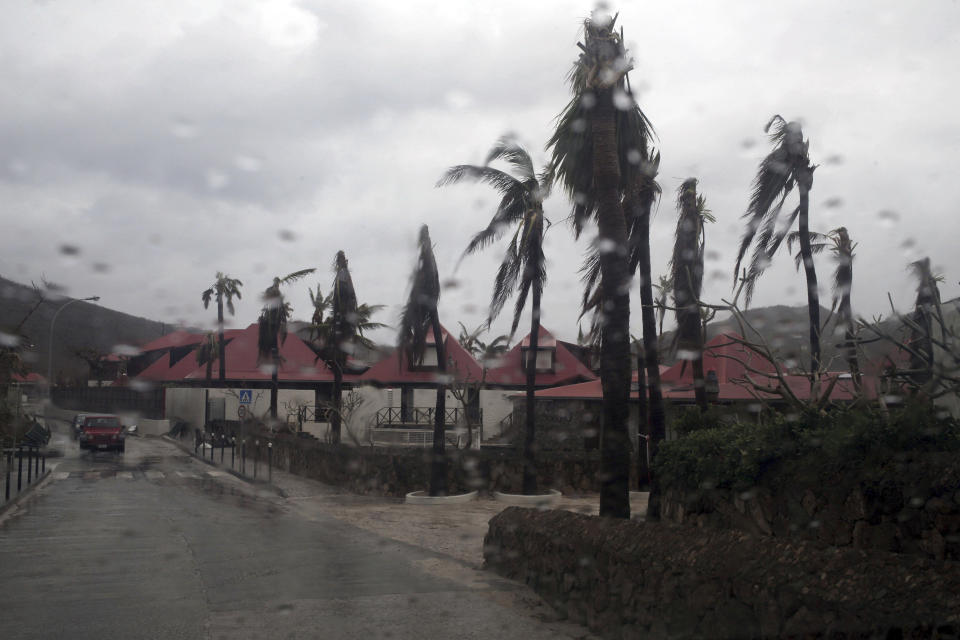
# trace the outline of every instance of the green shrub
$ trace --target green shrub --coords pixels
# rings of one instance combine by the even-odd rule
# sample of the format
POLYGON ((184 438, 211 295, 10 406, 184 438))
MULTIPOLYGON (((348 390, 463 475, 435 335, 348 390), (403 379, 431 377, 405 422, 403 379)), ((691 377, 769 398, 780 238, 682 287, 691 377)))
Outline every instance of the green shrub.
POLYGON ((955 419, 937 415, 932 407, 917 403, 893 410, 886 417, 876 407, 838 408, 827 413, 792 415, 777 414, 759 423, 734 422, 727 425, 719 421, 712 426, 697 423, 693 418, 681 418, 693 427, 676 440, 662 444, 654 461, 654 472, 659 474, 666 486, 745 489, 756 485, 765 473, 788 464, 795 470, 802 468, 820 475, 863 464, 879 464, 900 453, 915 451, 960 451, 960 424, 955 419))

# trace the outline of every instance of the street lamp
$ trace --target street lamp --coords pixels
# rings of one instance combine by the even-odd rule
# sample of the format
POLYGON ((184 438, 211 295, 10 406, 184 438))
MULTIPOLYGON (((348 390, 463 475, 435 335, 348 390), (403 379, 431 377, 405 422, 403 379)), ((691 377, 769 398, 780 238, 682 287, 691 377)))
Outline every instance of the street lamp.
POLYGON ((97 301, 101 298, 98 296, 93 296, 81 299, 71 299, 61 306, 55 313, 51 321, 49 338, 48 361, 48 370, 47 383, 48 399, 50 396, 50 391, 52 386, 53 352, 53 340, 55 323, 60 313, 68 306, 79 301, 97 301))

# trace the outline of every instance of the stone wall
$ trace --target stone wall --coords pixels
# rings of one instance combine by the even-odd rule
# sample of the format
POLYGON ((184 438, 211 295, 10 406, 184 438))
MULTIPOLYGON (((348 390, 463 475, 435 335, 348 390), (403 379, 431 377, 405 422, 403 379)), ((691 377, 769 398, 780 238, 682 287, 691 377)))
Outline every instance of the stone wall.
POLYGON ((740 531, 696 530, 664 524, 598 518, 564 511, 542 511, 512 507, 492 518, 483 548, 487 566, 510 578, 524 581, 560 612, 608 638, 630 638, 841 637, 955 637, 960 627, 960 566, 953 562, 936 562, 920 557, 846 549, 816 549, 805 543, 753 536, 740 531))
MULTIPOLYGON (((275 442, 274 453, 277 466, 283 470, 347 489, 355 493, 402 496, 411 491, 425 490, 429 483, 429 449, 337 446, 311 440, 280 435, 275 442)), ((448 487, 455 493, 477 490, 520 493, 522 484, 522 462, 518 451, 512 450, 464 450, 448 449, 448 487)), ((599 491, 600 455, 581 452, 542 452, 537 459, 538 478, 541 489, 554 488, 566 494, 578 494, 599 491)))
POLYGON ((873 466, 864 465, 824 475, 808 475, 792 473, 770 474, 756 488, 746 491, 711 489, 693 491, 665 490, 663 512, 665 519, 677 524, 691 524, 703 528, 734 528, 762 535, 806 540, 828 546, 841 546, 925 555, 937 559, 960 559, 960 462, 953 453, 915 453, 873 466))

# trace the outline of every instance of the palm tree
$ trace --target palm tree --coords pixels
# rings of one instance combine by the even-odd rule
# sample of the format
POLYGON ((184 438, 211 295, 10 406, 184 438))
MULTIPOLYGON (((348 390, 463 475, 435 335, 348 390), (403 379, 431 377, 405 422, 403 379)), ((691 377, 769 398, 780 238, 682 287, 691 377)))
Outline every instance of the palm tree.
POLYGON ((440 292, 439 274, 427 225, 422 225, 419 234, 419 252, 418 261, 411 278, 411 286, 407 302, 401 315, 398 339, 398 349, 409 364, 416 365, 422 363, 427 341, 427 334, 432 331, 436 352, 438 370, 429 492, 432 497, 447 494, 444 424, 447 362, 444 343, 437 308, 440 292))
POLYGON ((917 281, 917 294, 914 311, 911 318, 909 344, 911 348, 910 367, 912 372, 911 379, 918 385, 928 383, 933 377, 934 364, 933 323, 936 309, 940 302, 940 295, 938 284, 943 278, 932 273, 929 257, 925 257, 909 265, 917 281))
POLYGON ((314 306, 314 314, 310 330, 312 338, 316 337, 320 347, 319 356, 332 371, 334 377, 333 392, 333 410, 330 417, 332 441, 339 444, 341 433, 341 414, 343 374, 348 357, 359 343, 372 347, 372 343, 363 336, 363 331, 380 328, 385 325, 369 321, 370 315, 382 307, 378 305, 359 305, 345 255, 342 250, 337 252, 333 266, 334 278, 330 294, 324 299, 318 286, 316 296, 310 291, 311 300, 314 306), (324 313, 328 308, 330 312, 329 318, 324 318, 324 313))
POLYGON ((262 295, 264 305, 258 320, 259 327, 258 340, 258 359, 262 362, 267 359, 271 365, 270 417, 275 421, 277 417, 278 375, 280 360, 279 348, 286 341, 287 331, 287 323, 292 312, 292 306, 284 300, 280 287, 298 280, 314 272, 314 268, 292 272, 283 278, 275 277, 271 286, 266 289, 262 295))
POLYGON ((708 408, 703 365, 704 336, 702 319, 699 304, 703 280, 705 235, 703 222, 715 220, 706 206, 704 197, 696 192, 698 181, 694 178, 689 178, 682 183, 677 192, 677 209, 679 214, 671 266, 677 328, 674 345, 680 358, 692 362, 695 398, 700 410, 705 412, 708 408))
POLYGON ((212 332, 208 332, 203 339, 196 351, 196 362, 201 366, 206 365, 206 381, 210 383, 212 376, 212 367, 213 361, 217 359, 217 345, 218 343, 216 335, 212 332))
POLYGON ((233 298, 241 299, 240 289, 242 285, 241 281, 230 277, 221 272, 217 272, 214 284, 202 293, 202 301, 206 310, 212 298, 217 302, 218 320, 219 381, 224 382, 226 369, 225 364, 224 323, 224 304, 231 315, 235 315, 235 310, 233 302, 233 298))
MULTIPOLYGON (((817 255, 827 248, 831 250, 836 266, 833 279, 833 297, 831 311, 836 311, 839 323, 844 327, 844 346, 847 362, 855 389, 859 390, 862 383, 856 345, 856 332, 851 303, 854 251, 857 245, 851 241, 847 229, 841 226, 825 234, 810 231, 811 253, 817 255)), ((793 252, 793 246, 799 242, 799 233, 795 231, 787 236, 788 252, 793 252)), ((799 271, 802 262, 802 255, 798 250, 795 254, 796 267, 799 271)))
POLYGON ((514 291, 518 292, 510 335, 515 333, 528 296, 532 290, 532 304, 529 355, 526 365, 526 425, 523 450, 523 474, 522 491, 526 496, 537 493, 535 454, 535 414, 536 358, 540 328, 540 306, 543 287, 546 281, 545 259, 542 248, 544 229, 543 199, 547 190, 542 178, 537 176, 528 152, 511 137, 502 137, 491 149, 483 166, 459 165, 451 167, 436 185, 441 186, 467 180, 480 181, 492 185, 502 197, 497 209, 487 226, 473 237, 464 252, 464 256, 478 251, 501 237, 508 226, 516 225, 516 230, 509 243, 496 278, 487 324, 492 323, 514 291), (497 159, 507 161, 514 175, 488 166, 497 159))
MULTIPOLYGON (((642 217, 644 206, 655 199, 656 158, 650 155, 649 143, 652 127, 632 97, 626 75, 632 67, 623 44, 622 34, 614 32, 615 18, 596 13, 584 22, 584 43, 578 45, 583 50, 569 77, 574 97, 557 119, 557 129, 547 145, 552 151, 549 173, 551 180, 558 179, 573 202, 573 226, 577 237, 590 217, 596 218, 599 227, 598 260, 603 294, 601 335, 601 374, 604 402, 603 462, 600 513, 605 516, 629 518, 629 441, 627 427, 630 380, 629 288, 632 268, 639 266, 649 287, 649 243, 642 217), (643 264, 643 249, 647 249, 647 264, 643 264)), ((659 396, 659 379, 651 292, 649 300, 653 350, 648 347, 647 313, 644 313, 645 360, 650 376, 651 399, 653 440, 663 428, 662 400, 659 396)))
POLYGON ((774 115, 764 128, 775 147, 761 162, 752 185, 751 199, 744 217, 748 222, 740 244, 734 272, 735 280, 739 273, 742 260, 752 243, 754 248, 747 276, 745 291, 747 305, 751 300, 757 280, 774 256, 796 219, 802 261, 806 277, 809 324, 811 384, 816 383, 821 365, 819 293, 809 230, 809 193, 812 186, 815 167, 809 163, 809 140, 804 140, 801 124, 795 121, 788 122, 778 115, 774 115), (784 202, 795 185, 798 189, 799 203, 786 217, 785 224, 780 220, 784 202))

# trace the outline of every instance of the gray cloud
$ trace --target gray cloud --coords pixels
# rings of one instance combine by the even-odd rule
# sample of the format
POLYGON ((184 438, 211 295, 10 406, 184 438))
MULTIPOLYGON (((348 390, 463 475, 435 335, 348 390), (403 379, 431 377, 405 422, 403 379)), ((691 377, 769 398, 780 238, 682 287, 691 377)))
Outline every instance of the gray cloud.
MULTIPOLYGON (((437 178, 451 163, 478 162, 498 135, 516 130, 541 165, 554 118, 570 97, 564 77, 575 58, 578 23, 591 7, 575 2, 504 4, 273 2, 131 4, 110 1, 85 8, 48 3, 8 9, 0 32, 0 192, 3 204, 0 272, 23 281, 45 275, 68 285, 74 294, 99 293, 107 306, 168 321, 210 322, 198 298, 217 270, 226 270, 247 284, 237 324, 256 318, 256 294, 274 276, 307 266, 319 266, 318 280, 326 290, 333 253, 345 249, 362 299, 391 305, 383 319, 392 323, 405 293, 417 226, 429 223, 442 269, 449 277, 470 235, 487 222, 496 202, 483 187, 433 188, 437 178), (62 244, 80 247, 76 257, 60 254, 62 244)), ((620 18, 635 58, 634 84, 659 135, 664 196, 652 228, 654 275, 665 272, 675 226, 673 192, 682 179, 695 174, 719 222, 709 229, 708 299, 726 296, 752 174, 768 147, 761 127, 773 113, 803 118, 817 170, 811 224, 822 231, 845 224, 859 243, 854 303, 866 315, 885 311, 887 290, 905 307, 912 299, 905 263, 926 252, 947 274, 945 295, 956 295, 960 261, 953 246, 960 127, 954 115, 959 54, 956 6, 934 2, 917 7, 864 1, 842 4, 796 2, 767 7, 750 2, 707 5, 670 2, 624 6, 620 18), (880 211, 894 211, 898 220, 877 217, 880 211)), ((544 322, 564 337, 575 338, 581 252, 561 223, 553 226, 547 247, 551 278, 544 299, 544 322)), ((475 325, 484 320, 499 250, 466 259, 441 301, 445 324, 475 325)), ((803 303, 802 283, 786 255, 779 257, 758 288, 756 303, 803 303)), ((569 206, 558 193, 547 202, 547 215, 557 224, 567 216, 569 206)), ((305 286, 289 292, 298 315, 309 315, 305 286)), ((831 266, 823 259, 817 264, 826 283, 831 266)), ((503 332, 510 323, 506 313, 493 329, 503 332)))

